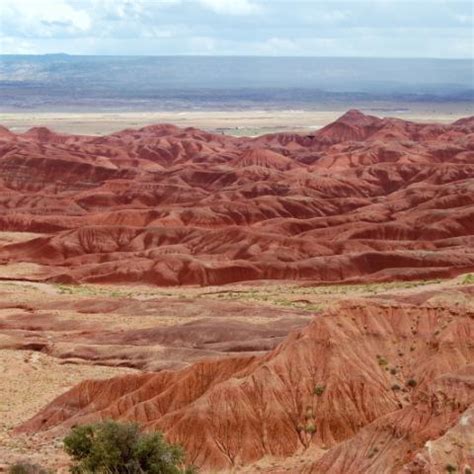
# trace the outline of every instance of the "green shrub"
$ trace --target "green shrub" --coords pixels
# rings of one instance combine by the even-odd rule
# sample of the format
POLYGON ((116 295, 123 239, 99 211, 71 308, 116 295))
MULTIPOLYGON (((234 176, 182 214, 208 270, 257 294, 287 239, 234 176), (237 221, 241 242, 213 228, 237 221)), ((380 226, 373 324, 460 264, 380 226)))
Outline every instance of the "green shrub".
POLYGON ((317 384, 314 388, 313 393, 315 395, 320 396, 324 393, 326 386, 322 384, 317 384))
POLYGON ((416 380, 412 379, 409 379, 407 382, 407 386, 412 387, 410 388, 414 388, 417 384, 416 380))
POLYGON ((66 453, 70 455, 74 462, 72 472, 79 474, 106 474, 110 473, 119 474, 190 474, 196 472, 194 468, 184 467, 184 452, 180 446, 167 443, 161 433, 141 433, 137 424, 131 423, 119 423, 112 420, 103 422, 75 427, 64 440, 64 446, 66 453))
POLYGON ((474 274, 469 274, 465 275, 462 281, 462 284, 474 284, 474 274))

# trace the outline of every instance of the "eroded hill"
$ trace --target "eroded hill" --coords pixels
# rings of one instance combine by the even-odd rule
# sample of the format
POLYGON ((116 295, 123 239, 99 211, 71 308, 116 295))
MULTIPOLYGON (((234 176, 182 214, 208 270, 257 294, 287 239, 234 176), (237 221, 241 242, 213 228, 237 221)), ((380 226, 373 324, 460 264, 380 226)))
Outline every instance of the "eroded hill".
POLYGON ((274 134, 252 139, 215 135, 192 128, 180 129, 171 125, 151 126, 100 137, 61 135, 41 127, 16 135, 5 129, 0 130, 0 228, 5 231, 41 234, 19 242, 0 243, 0 261, 5 264, 31 262, 42 266, 33 279, 63 282, 144 282, 158 285, 217 284, 248 280, 269 279, 311 280, 323 282, 407 279, 450 276, 474 269, 474 119, 466 118, 449 125, 418 124, 397 119, 380 119, 351 110, 335 122, 310 135, 274 134))
POLYGON ((464 303, 456 302, 446 292, 444 304, 435 295, 442 296, 444 291, 423 291, 397 296, 396 292, 375 298, 342 301, 314 317, 307 327, 294 331, 271 352, 261 355, 246 355, 204 360, 180 370, 126 375, 100 381, 85 381, 59 397, 19 428, 18 433, 37 433, 44 439, 60 436, 72 425, 108 418, 138 421, 146 429, 164 431, 169 439, 185 445, 189 461, 210 472, 240 469, 250 472, 361 473, 442 472, 448 463, 461 470, 472 464, 472 408, 474 400, 474 348, 473 344, 474 316, 472 305, 473 285, 452 289, 465 295, 464 303))

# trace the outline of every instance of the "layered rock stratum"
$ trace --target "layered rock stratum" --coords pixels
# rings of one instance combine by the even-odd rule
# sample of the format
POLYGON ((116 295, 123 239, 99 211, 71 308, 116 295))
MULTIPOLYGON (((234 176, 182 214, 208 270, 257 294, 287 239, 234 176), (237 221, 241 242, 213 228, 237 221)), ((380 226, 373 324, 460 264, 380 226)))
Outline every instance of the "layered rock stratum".
POLYGON ((0 132, 0 226, 1 230, 41 234, 22 242, 8 242, 0 246, 0 263, 31 262, 42 266, 34 280, 62 282, 142 282, 159 285, 210 285, 249 280, 289 279, 320 282, 375 281, 451 276, 474 269, 473 235, 474 231, 474 118, 461 119, 450 125, 419 124, 395 119, 382 119, 351 110, 329 126, 308 135, 284 133, 251 138, 238 138, 168 125, 156 125, 99 137, 64 135, 39 127, 19 135, 3 128, 0 132))

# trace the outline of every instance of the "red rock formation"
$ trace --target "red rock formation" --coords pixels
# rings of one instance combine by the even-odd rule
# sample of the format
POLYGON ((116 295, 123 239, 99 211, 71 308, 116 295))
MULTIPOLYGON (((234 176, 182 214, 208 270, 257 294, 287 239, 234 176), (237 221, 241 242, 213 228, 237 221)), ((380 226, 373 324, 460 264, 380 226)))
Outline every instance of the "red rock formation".
POLYGON ((191 284, 215 284, 254 279, 296 279, 322 281, 358 281, 449 276, 474 269, 474 194, 471 187, 474 176, 474 120, 468 117, 449 125, 418 124, 395 119, 381 119, 350 110, 334 123, 310 135, 277 134, 251 139, 217 135, 191 128, 181 129, 171 125, 156 125, 100 137, 58 135, 42 127, 18 135, 0 129, 0 230, 43 232, 44 237, 0 247, 0 262, 33 262, 45 265, 44 276, 54 281, 91 282, 144 281, 160 285, 191 284))
MULTIPOLYGON (((59 397, 18 430, 24 432, 44 431, 46 435, 61 432, 72 425, 107 418, 139 421, 147 430, 161 429, 171 440, 183 443, 188 453, 189 461, 206 468, 223 469, 249 464, 269 455, 281 459, 317 451, 324 454, 306 460, 299 472, 363 473, 395 472, 433 472, 412 468, 433 461, 424 454, 430 443, 441 443, 444 435, 465 425, 467 411, 474 401, 473 335, 474 315, 464 308, 452 309, 424 305, 368 303, 354 300, 315 318, 308 327, 294 332, 273 351, 264 356, 202 361, 181 371, 127 376, 103 381, 86 381, 59 397)), ((469 453, 469 446, 461 446, 452 457, 465 462, 469 453)))

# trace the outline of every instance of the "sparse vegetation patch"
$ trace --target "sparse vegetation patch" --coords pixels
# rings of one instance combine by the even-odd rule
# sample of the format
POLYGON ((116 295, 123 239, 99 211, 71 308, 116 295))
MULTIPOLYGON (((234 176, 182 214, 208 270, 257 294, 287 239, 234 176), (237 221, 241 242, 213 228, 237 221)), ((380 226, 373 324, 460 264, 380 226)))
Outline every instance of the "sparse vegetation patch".
POLYGON ((322 396, 326 388, 327 387, 323 384, 318 384, 314 387, 313 393, 317 396, 322 396))

